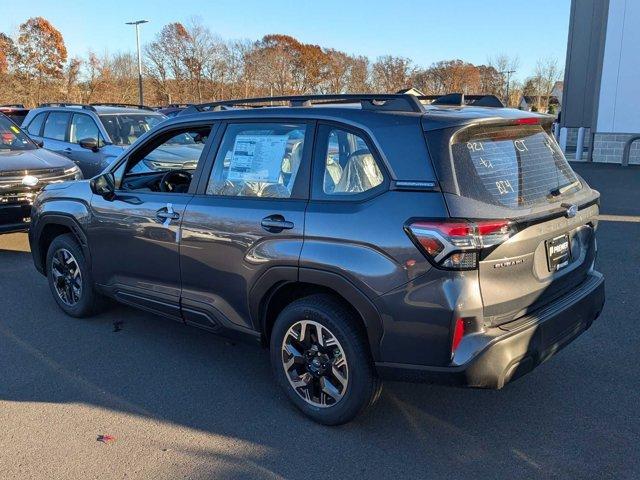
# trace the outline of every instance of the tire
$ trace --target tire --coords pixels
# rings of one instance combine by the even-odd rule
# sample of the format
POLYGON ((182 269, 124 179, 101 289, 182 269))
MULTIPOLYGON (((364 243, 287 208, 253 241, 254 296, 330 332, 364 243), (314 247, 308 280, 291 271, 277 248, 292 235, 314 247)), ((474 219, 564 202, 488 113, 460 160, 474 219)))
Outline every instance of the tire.
POLYGON ((104 298, 95 291, 94 284, 90 269, 81 248, 73 234, 65 234, 57 237, 52 241, 47 252, 46 263, 46 272, 49 286, 58 306, 68 315, 79 318, 84 318, 94 315, 104 308, 104 298), (60 274, 59 265, 64 258, 66 265, 76 265, 79 272, 79 279, 72 281, 73 285, 65 285, 64 280, 59 280, 60 274), (69 302, 69 288, 73 288, 72 300, 69 302), (66 291, 66 294, 61 294, 60 291, 66 291), (75 289, 77 284, 79 288, 75 289))
POLYGON ((329 295, 316 294, 296 300, 283 309, 275 321, 270 342, 272 369, 277 382, 295 406, 307 416, 317 422, 326 425, 339 425, 349 422, 374 403, 379 398, 382 384, 375 372, 365 336, 358 327, 358 319, 339 302, 329 295), (305 329, 303 334, 306 346, 314 339, 313 330, 317 338, 319 324, 323 341, 320 350, 308 349, 296 339, 302 332, 303 323, 305 329), (318 356, 324 375, 313 369, 310 359, 318 356), (333 373, 333 366, 340 364, 340 378, 347 384, 342 384, 333 373), (330 387, 327 391, 340 394, 339 400, 324 393, 326 385, 330 387), (284 364, 292 360, 294 366, 287 369, 284 364), (297 351, 303 355, 290 354, 290 348, 297 351), (334 347, 333 353, 322 353, 334 347), (335 349, 341 350, 343 355, 338 355, 335 349), (302 382, 305 386, 294 388, 302 382), (306 379, 312 380, 305 384, 306 379))

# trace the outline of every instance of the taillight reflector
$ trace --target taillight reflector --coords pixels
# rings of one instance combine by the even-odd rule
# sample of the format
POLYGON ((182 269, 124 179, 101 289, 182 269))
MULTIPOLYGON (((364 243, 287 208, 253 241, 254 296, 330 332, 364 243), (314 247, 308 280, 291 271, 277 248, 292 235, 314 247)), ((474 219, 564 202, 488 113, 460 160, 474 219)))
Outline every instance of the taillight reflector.
POLYGON ((464 322, 462 318, 458 318, 455 323, 452 341, 452 349, 451 347, 452 354, 457 349, 463 337, 464 333, 464 322))

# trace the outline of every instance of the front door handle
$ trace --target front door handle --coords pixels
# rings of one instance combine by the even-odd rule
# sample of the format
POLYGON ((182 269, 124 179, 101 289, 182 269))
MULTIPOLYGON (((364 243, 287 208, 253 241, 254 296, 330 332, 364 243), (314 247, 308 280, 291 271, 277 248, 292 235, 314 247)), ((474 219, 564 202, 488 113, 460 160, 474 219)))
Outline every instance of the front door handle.
POLYGON ((71 154, 73 151, 73 149, 69 147, 66 148, 62 151, 67 154, 71 154))
POLYGON ((167 206, 160 209, 156 212, 156 216, 163 224, 163 226, 168 227, 171 221, 172 220, 176 220, 180 218, 179 214, 173 210, 172 204, 168 202, 167 206))
POLYGON ((276 214, 263 218, 261 222, 261 226, 267 231, 273 233, 278 233, 286 229, 294 229, 294 223, 286 220, 282 215, 278 215, 276 214))

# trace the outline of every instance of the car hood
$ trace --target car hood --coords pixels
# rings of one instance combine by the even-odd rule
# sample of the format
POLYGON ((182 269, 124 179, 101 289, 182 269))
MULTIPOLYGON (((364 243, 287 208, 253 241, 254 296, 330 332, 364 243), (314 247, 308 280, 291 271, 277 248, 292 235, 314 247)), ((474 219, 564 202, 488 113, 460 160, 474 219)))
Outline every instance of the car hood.
POLYGON ((68 168, 75 165, 72 161, 60 155, 42 148, 37 148, 39 149, 18 151, 19 150, 8 151, 0 150, 0 171, 28 170, 54 168, 68 168))
POLYGON ((156 149, 145 157, 149 160, 182 163, 194 161, 197 162, 202 151, 202 145, 166 145, 156 149))
POLYGON ((142 162, 138 163, 132 170, 133 173, 141 173, 168 169, 195 169, 198 161, 202 152, 203 145, 165 145, 149 153, 142 162), (162 165, 154 165, 154 161, 159 163, 162 165))

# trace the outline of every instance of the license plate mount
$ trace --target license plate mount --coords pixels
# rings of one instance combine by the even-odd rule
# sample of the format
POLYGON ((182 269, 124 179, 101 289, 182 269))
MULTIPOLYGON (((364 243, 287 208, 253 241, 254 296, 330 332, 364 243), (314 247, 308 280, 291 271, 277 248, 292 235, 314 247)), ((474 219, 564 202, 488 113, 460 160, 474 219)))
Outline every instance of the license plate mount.
POLYGON ((546 241, 546 248, 548 268, 550 272, 556 272, 566 267, 570 263, 571 255, 570 243, 568 234, 563 234, 546 241))

